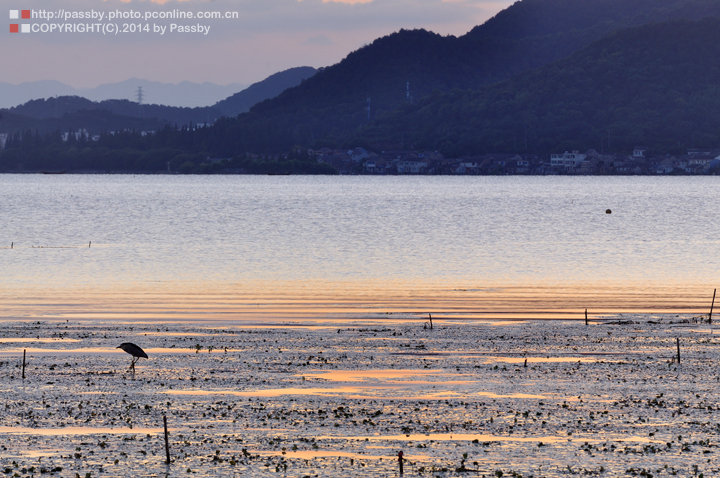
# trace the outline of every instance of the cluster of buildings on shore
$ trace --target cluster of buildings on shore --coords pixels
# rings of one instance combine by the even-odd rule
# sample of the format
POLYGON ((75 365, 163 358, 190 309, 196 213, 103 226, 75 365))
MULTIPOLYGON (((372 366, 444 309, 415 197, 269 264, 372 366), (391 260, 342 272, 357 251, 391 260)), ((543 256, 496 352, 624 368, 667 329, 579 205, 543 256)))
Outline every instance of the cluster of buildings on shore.
MULTIPOLYGON (((374 152, 361 147, 350 149, 334 149, 330 148, 310 149, 306 151, 308 156, 318 162, 328 164, 341 174, 400 175, 620 175, 701 175, 720 174, 720 150, 693 149, 677 155, 653 154, 645 147, 636 147, 630 154, 602 153, 592 149, 585 152, 567 151, 544 155, 522 153, 514 154, 510 153, 466 155, 459 157, 447 157, 436 151, 397 150, 374 152)), ((61 133, 61 140, 66 143, 71 139, 98 142, 101 135, 91 134, 85 128, 61 133)), ((8 134, 0 133, 0 150, 4 149, 9 138, 8 134)), ((208 163, 220 163, 230 158, 208 158, 208 163)), ((154 135, 155 131, 141 131, 140 136, 154 135)), ((249 157, 260 158, 260 155, 250 153, 249 157)), ((278 155, 285 158, 289 155, 278 155)))
POLYGON ((585 152, 569 151, 543 156, 531 154, 495 154, 473 155, 456 158, 445 157, 438 152, 420 151, 389 151, 373 152, 360 147, 348 150, 340 150, 325 148, 307 151, 319 162, 329 164, 341 174, 367 174, 390 175, 419 174, 472 175, 517 174, 540 175, 649 175, 684 174, 720 174, 720 151, 691 150, 681 155, 652 156, 646 148, 638 147, 629 154, 603 154, 591 149, 585 152))

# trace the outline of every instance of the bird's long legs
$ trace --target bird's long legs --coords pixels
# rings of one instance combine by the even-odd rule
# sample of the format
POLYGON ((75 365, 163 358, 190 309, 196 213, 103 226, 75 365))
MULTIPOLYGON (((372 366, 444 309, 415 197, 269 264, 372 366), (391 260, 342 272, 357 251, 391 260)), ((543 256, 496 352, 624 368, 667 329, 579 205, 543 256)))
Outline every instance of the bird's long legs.
POLYGON ((135 366, 134 368, 136 361, 140 358, 138 357, 133 357, 132 361, 131 362, 131 366, 130 364, 129 370, 132 370, 134 374, 135 370, 135 366))

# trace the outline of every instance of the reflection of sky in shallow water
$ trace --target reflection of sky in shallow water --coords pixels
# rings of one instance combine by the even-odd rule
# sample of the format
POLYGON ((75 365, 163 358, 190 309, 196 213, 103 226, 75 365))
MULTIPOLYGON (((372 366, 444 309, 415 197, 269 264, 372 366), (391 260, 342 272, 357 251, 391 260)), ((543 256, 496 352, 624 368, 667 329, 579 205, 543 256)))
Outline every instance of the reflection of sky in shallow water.
POLYGON ((516 436, 464 433, 431 433, 429 434, 370 435, 364 436, 337 436, 329 435, 317 438, 332 440, 387 441, 420 442, 466 441, 491 442, 508 442, 557 444, 575 442, 601 443, 608 441, 635 443, 663 443, 662 441, 640 436, 605 436, 601 438, 591 437, 545 436, 530 437, 526 436, 516 436))
POLYGON ((360 387, 348 387, 316 388, 312 387, 308 388, 288 387, 288 388, 241 391, 231 390, 201 390, 197 389, 187 390, 170 390, 163 392, 169 395, 208 396, 220 396, 224 395, 242 397, 265 397, 265 398, 297 395, 316 396, 333 396, 358 393, 364 390, 360 387))
POLYGON ((429 391, 413 390, 409 391, 404 388, 394 387, 390 385, 379 385, 364 387, 337 386, 332 388, 310 387, 292 387, 276 389, 264 389, 239 391, 233 390, 171 390, 163 393, 173 396, 177 395, 181 396, 216 397, 226 396, 268 398, 299 396, 316 397, 340 397, 357 400, 373 399, 388 400, 445 400, 463 397, 464 394, 448 390, 429 391))
MULTIPOLYGON (((443 370, 409 369, 387 369, 383 370, 333 370, 327 371, 311 370, 301 375, 309 379, 317 379, 340 382, 367 382, 371 380, 388 381, 388 379, 404 379, 427 376, 452 377, 465 376, 462 374, 453 374, 443 370)), ((422 382, 426 384, 432 382, 422 382)))
POLYGON ((156 434, 162 432, 163 428, 145 428, 141 427, 135 428, 86 427, 79 427, 75 426, 56 428, 39 428, 12 426, 0 426, 0 434, 19 435, 56 436, 60 437, 64 436, 87 435, 110 435, 114 434, 121 435, 144 434, 156 434))
MULTIPOLYGON (((13 348, 0 348, 0 355, 7 354, 16 354, 24 352, 36 354, 60 354, 77 355, 110 354, 127 355, 124 351, 120 350, 115 347, 94 347, 72 348, 49 348, 27 347, 17 347, 13 348)), ((149 354, 165 354, 182 355, 202 353, 235 353, 247 351, 244 349, 216 349, 211 352, 200 350, 193 348, 178 348, 144 348, 145 352, 149 354)))
POLYGON ((65 453, 70 454, 70 450, 30 450, 22 452, 22 455, 29 458, 36 458, 49 457, 65 453))
POLYGON ((80 339, 56 338, 39 338, 23 337, 25 338, 17 337, 6 337, 4 338, 0 338, 0 343, 57 343, 55 342, 65 343, 80 342, 80 339))
MULTIPOLYGON (((313 450, 291 451, 283 451, 253 450, 252 453, 256 453, 262 456, 284 456, 282 457, 310 460, 321 458, 350 458, 362 460, 397 460, 397 455, 380 455, 352 453, 335 450, 313 450)), ((420 461, 431 461, 431 456, 414 453, 416 454, 408 454, 403 457, 407 460, 420 461)))

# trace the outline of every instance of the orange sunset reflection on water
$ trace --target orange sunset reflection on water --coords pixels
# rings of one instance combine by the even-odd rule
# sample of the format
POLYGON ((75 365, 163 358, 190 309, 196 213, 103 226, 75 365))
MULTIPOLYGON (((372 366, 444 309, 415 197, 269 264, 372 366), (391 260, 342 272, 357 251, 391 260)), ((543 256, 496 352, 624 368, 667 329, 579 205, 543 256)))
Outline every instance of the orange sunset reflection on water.
POLYGON ((21 288, 5 287, 0 293, 0 306, 4 319, 51 320, 111 320, 121 322, 167 321, 172 322, 212 322, 239 321, 258 324, 288 321, 297 324, 321 326, 325 320, 415 321, 428 319, 428 313, 436 320, 480 320, 486 322, 498 322, 537 319, 584 319, 585 308, 591 320, 626 314, 694 314, 707 313, 713 292, 707 285, 665 284, 590 284, 563 286, 530 284, 481 286, 440 283, 366 281, 354 282, 298 281, 254 281, 245 283, 172 283, 125 285, 116 287, 78 288, 21 288))

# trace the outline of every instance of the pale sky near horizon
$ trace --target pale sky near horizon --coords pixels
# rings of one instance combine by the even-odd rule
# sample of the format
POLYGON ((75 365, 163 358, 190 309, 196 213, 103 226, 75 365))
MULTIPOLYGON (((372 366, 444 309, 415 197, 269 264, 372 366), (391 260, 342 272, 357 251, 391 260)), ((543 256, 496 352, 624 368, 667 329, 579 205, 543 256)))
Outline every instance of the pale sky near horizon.
POLYGON ((4 62, 0 81, 14 83, 43 80, 57 80, 75 87, 91 87, 134 77, 163 82, 206 81, 220 84, 239 83, 250 84, 278 71, 297 66, 328 66, 339 61, 349 53, 379 37, 404 28, 423 28, 445 35, 461 35, 511 5, 516 0, 3 0, 0 14, 8 23, 31 23, 35 29, 42 24, 65 23, 97 23, 93 20, 11 20, 9 11, 24 9, 73 12, 136 12, 144 17, 148 13, 178 10, 184 12, 237 12, 239 18, 226 20, 114 19, 111 23, 122 29, 125 23, 154 28, 153 24, 170 28, 170 24, 210 26, 210 33, 125 33, 104 35, 97 33, 11 33, 5 25, 0 49, 4 62))

